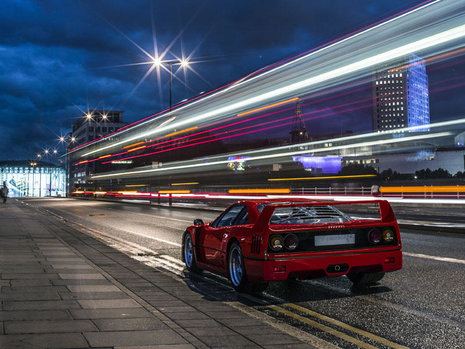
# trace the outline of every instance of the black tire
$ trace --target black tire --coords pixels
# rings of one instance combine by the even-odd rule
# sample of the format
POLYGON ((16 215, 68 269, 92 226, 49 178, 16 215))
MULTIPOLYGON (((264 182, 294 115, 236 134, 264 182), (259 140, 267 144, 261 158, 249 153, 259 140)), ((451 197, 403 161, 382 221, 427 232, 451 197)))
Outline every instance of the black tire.
POLYGON ((185 232, 183 236, 182 245, 182 259, 185 263, 186 267, 190 272, 199 273, 202 271, 197 265, 195 257, 194 249, 194 245, 190 233, 186 232, 185 232))
POLYGON ((354 287, 362 288, 367 287, 374 284, 379 281, 384 277, 385 273, 386 272, 380 272, 366 273, 361 272, 357 273, 351 273, 347 274, 347 276, 351 282, 352 282, 354 287))
POLYGON ((234 241, 231 245, 228 252, 228 266, 229 278, 233 286, 236 291, 241 292, 247 291, 248 282, 241 248, 238 242, 234 241))

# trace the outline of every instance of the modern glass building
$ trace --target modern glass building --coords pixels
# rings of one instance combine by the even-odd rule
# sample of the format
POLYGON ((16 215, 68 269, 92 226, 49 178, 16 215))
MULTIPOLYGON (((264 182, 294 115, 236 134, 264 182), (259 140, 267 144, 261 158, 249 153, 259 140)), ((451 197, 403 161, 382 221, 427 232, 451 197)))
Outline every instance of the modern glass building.
POLYGON ((9 190, 8 197, 53 197, 66 196, 65 189, 66 178, 65 175, 65 170, 50 163, 35 161, 0 161, 0 188, 5 183, 9 190))
POLYGON ((423 126, 408 132, 420 132, 429 131, 430 115, 428 85, 428 78, 424 60, 412 53, 396 67, 384 70, 375 74, 373 89, 373 130, 381 132, 386 131, 391 131, 397 128, 423 126))

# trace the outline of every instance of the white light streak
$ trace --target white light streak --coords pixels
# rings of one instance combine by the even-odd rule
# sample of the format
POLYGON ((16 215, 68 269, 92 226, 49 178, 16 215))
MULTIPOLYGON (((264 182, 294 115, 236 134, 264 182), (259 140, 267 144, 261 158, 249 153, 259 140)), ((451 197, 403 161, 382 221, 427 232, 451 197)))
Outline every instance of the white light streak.
MULTIPOLYGON (((180 121, 172 126, 173 128, 183 126, 189 123, 193 123, 226 113, 230 112, 237 108, 243 108, 273 98, 277 98, 283 94, 288 93, 326 81, 341 76, 356 72, 393 59, 398 58, 406 54, 428 48, 465 36, 464 26, 460 26, 443 32, 411 43, 386 52, 333 70, 269 92, 252 98, 235 103, 230 104, 222 108, 216 108, 212 111, 208 112, 180 121)), ((353 39, 405 17, 439 2, 439 0, 429 3, 355 34, 303 56, 250 78, 245 78, 236 83, 222 90, 178 108, 175 110, 178 112, 199 103, 204 103, 206 100, 227 92, 244 84, 249 84, 253 81, 297 63, 314 55, 320 55, 329 49, 353 39)), ((97 152, 141 138, 166 131, 169 129, 161 129, 157 131, 153 130, 139 134, 117 143, 93 150, 82 155, 84 157, 97 152)), ((144 122, 122 131, 118 134, 124 133, 154 120, 148 120, 144 122)))
POLYGON ((90 151, 81 156, 84 157, 106 149, 127 143, 142 138, 168 131, 171 128, 181 127, 191 123, 196 123, 216 116, 225 115, 236 110, 240 110, 253 105, 257 105, 268 100, 276 99, 312 86, 346 75, 350 74, 397 59, 410 53, 419 51, 451 41, 465 36, 465 24, 457 27, 399 47, 371 57, 332 70, 283 87, 274 89, 268 92, 218 108, 212 110, 177 122, 168 127, 163 127, 153 130, 149 130, 110 145, 90 151))
MULTIPOLYGON (((364 147, 388 144, 399 143, 428 139, 443 137, 452 135, 452 132, 439 132, 439 133, 420 135, 401 138, 390 139, 386 139, 375 141, 350 144, 330 147, 317 148, 309 150, 313 153, 317 153, 351 148, 364 147)), ((195 164, 166 167, 161 168, 122 172, 110 174, 92 176, 91 179, 98 179, 136 175, 146 173, 153 173, 180 169, 204 167, 230 163, 232 161, 226 159, 217 161, 197 163, 195 164)), ((283 157, 301 154, 302 150, 299 149, 294 151, 257 156, 251 157, 247 159, 247 162, 283 157)))

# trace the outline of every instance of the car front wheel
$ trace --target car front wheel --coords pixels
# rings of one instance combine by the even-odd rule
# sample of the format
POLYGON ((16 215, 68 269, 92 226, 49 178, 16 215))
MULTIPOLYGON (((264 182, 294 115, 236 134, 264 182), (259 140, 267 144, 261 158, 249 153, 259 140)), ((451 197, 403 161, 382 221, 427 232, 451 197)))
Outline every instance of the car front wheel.
POLYGON ((194 247, 191 235, 187 232, 186 231, 183 238, 182 253, 183 261, 184 261, 187 269, 191 272, 201 272, 201 270, 197 265, 195 260, 194 251, 194 247))

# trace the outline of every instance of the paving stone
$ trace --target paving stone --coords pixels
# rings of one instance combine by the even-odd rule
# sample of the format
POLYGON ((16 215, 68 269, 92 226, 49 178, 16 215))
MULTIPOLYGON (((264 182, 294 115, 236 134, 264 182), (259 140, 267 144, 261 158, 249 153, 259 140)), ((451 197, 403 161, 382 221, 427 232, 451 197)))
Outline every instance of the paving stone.
POLYGON ((113 292, 120 291, 120 289, 113 285, 108 283, 107 285, 78 285, 68 286, 71 292, 113 292))
POLYGON ((103 331, 114 331, 143 330, 150 330, 168 328, 164 323, 157 319, 153 318, 134 318, 130 319, 95 319, 93 320, 99 329, 103 331))
POLYGON ((196 347, 190 344, 173 344, 171 345, 163 345, 135 346, 117 346, 113 348, 115 349, 195 349, 196 347))
POLYGON ((46 279, 50 280, 59 279, 58 274, 52 273, 42 273, 44 274, 38 273, 2 273, 2 278, 5 279, 17 280, 32 279, 46 279))
POLYGON ((215 327, 219 327, 223 326, 216 321, 212 319, 207 319, 209 320, 198 320, 194 321, 190 320, 176 320, 175 322, 180 326, 184 328, 197 328, 199 327, 204 328, 208 327, 210 328, 215 327))
POLYGON ((59 292, 60 295, 63 300, 91 300, 114 299, 121 299, 127 296, 125 293, 121 292, 79 292, 75 293, 71 292, 59 292))
POLYGON ((202 336, 198 337, 201 341, 212 347, 219 347, 223 348, 227 347, 238 348, 242 348, 245 346, 256 346, 256 344, 244 337, 236 334, 237 335, 216 336, 218 335, 202 336))
POLYGON ((112 309, 119 308, 136 308, 142 306, 134 300, 129 298, 124 299, 120 299, 100 300, 78 300, 78 303, 85 309, 98 309, 108 308, 112 309))
POLYGON ((50 286, 52 285, 51 280, 45 279, 28 279, 26 280, 11 280, 11 287, 19 287, 38 286, 50 286))
POLYGON ((51 280, 52 284, 57 286, 62 285, 70 286, 79 285, 83 285, 81 286, 88 285, 108 285, 110 284, 108 280, 104 279, 68 279, 64 280, 61 279, 57 280, 51 280))
POLYGON ((64 333, 91 331, 97 331, 96 326, 91 321, 87 320, 44 320, 40 321, 13 321, 5 322, 5 334, 17 334, 40 333, 64 333))
POLYGON ((39 301, 46 300, 57 300, 61 299, 57 292, 47 292, 39 290, 37 291, 32 290, 29 292, 3 292, 3 287, 0 296, 0 300, 5 301, 23 301, 35 300, 39 301))
POLYGON ((71 309, 70 312, 73 318, 78 319, 99 319, 110 318, 117 319, 130 318, 153 317, 153 315, 149 312, 143 308, 122 308, 120 309, 71 309))
POLYGON ((190 312, 181 312, 165 313, 165 315, 174 320, 180 319, 183 320, 196 320, 194 321, 201 320, 207 320, 211 318, 209 317, 204 314, 197 311, 192 311, 190 312))
POLYGON ((85 280, 94 279, 105 279, 105 278, 102 274, 96 273, 59 273, 59 276, 63 279, 87 279, 85 280))
POLYGON ((108 332, 88 332, 84 333, 85 338, 87 339, 91 346, 95 347, 104 346, 131 346, 171 344, 188 344, 182 337, 172 330, 160 329, 162 330, 140 331, 108 332))
POLYGON ((49 310, 72 309, 77 309, 81 308, 79 304, 75 301, 69 300, 64 301, 63 299, 59 301, 3 301, 3 310, 49 310))
POLYGON ((66 319, 70 319, 70 315, 64 310, 34 310, 30 311, 0 311, 0 320, 3 321, 26 320, 53 320, 66 319))
POLYGON ((58 264, 54 263, 53 265, 52 263, 52 267, 57 270, 57 269, 64 270, 85 270, 89 269, 93 270, 95 269, 91 266, 87 264, 58 264))
POLYGON ((6 335, 0 336, 0 348, 87 348, 88 344, 84 337, 80 334, 74 333, 67 333, 65 334, 46 334, 24 335, 6 335))

